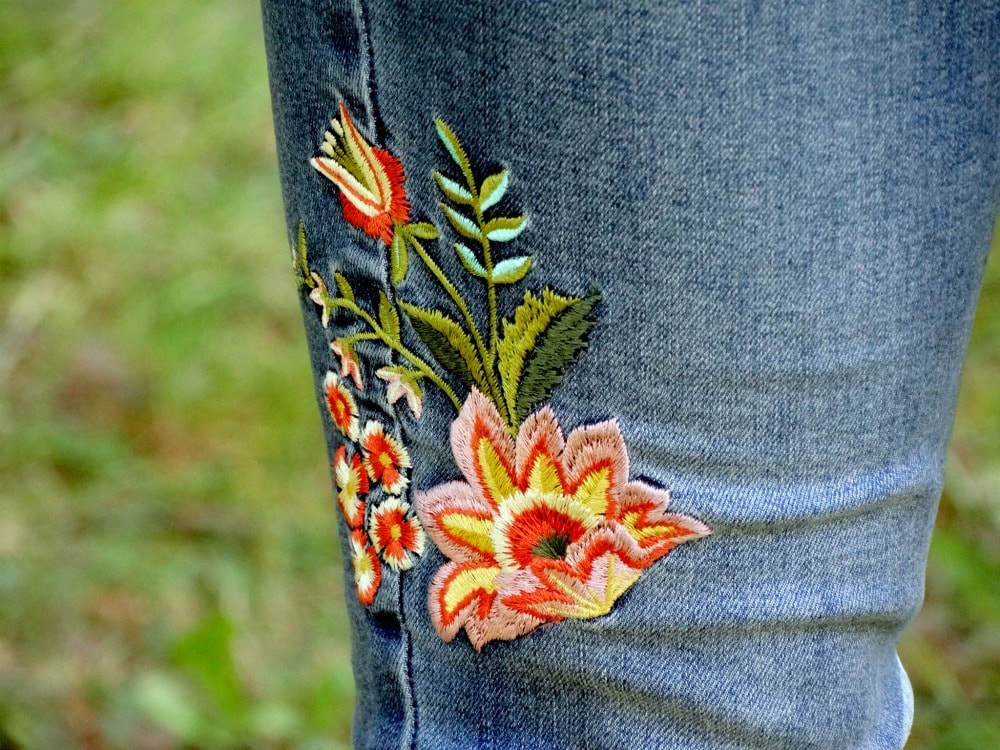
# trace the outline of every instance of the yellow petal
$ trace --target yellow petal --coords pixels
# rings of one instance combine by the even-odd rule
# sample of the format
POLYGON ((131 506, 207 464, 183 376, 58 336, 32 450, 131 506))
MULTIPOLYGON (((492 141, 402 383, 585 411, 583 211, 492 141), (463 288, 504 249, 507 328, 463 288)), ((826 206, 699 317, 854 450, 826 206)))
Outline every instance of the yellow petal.
POLYGON ((603 467, 588 474, 578 487, 574 496, 577 501, 591 509, 597 515, 606 515, 608 508, 608 495, 611 484, 611 475, 609 467, 603 467))
POLYGON ((487 437, 481 436, 476 447, 476 455, 479 463, 480 477, 487 495, 499 504, 501 500, 514 492, 514 486, 504 463, 487 437))
POLYGON ((529 477, 529 489, 544 493, 563 493, 564 489, 557 468, 549 454, 541 453, 533 462, 529 477))
POLYGON ((479 517, 460 512, 445 512, 439 518, 437 522, 440 528, 446 533, 489 556, 493 555, 493 548, 491 537, 493 523, 492 519, 479 517))
POLYGON ((466 605, 471 597, 480 592, 485 595, 493 594, 497 590, 495 581, 500 572, 500 568, 489 566, 482 566, 469 568, 461 571, 446 581, 439 599, 449 619, 455 616, 459 608, 466 605))

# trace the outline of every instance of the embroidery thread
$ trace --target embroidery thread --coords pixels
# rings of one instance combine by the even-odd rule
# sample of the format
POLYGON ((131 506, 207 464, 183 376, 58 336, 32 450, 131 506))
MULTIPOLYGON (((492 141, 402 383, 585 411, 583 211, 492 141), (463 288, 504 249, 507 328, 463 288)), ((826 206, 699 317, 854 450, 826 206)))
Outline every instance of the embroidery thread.
POLYGON ((478 180, 463 144, 440 118, 433 123, 454 168, 431 173, 441 195, 440 210, 455 239, 451 244, 461 267, 481 288, 483 305, 473 306, 423 244, 442 239, 442 232, 432 221, 412 221, 401 160, 362 138, 342 102, 312 166, 337 187, 345 220, 387 247, 392 295, 380 290, 377 303, 360 301, 347 277, 336 271, 330 285, 309 267, 303 227, 293 262, 299 282, 319 309, 324 328, 337 316, 356 329, 331 343, 341 373, 328 372, 324 385, 333 422, 347 438, 360 443, 359 456, 337 453, 338 500, 351 529, 352 559, 361 602, 379 585, 380 560, 396 571, 408 570, 423 552, 426 534, 447 559, 432 579, 428 599, 432 622, 443 639, 451 641, 462 628, 477 651, 490 641, 514 639, 547 623, 604 616, 647 568, 679 544, 709 535, 710 528, 696 519, 668 511, 670 491, 629 477, 629 454, 616 419, 578 427, 565 435, 548 401, 569 368, 588 347, 600 294, 595 288, 575 297, 547 288, 524 291, 510 317, 501 318, 500 295, 526 278, 533 267, 533 257, 500 252, 524 232, 528 219, 502 211, 511 176, 505 168, 478 180), (414 493, 415 510, 401 496, 409 484, 410 454, 378 421, 368 420, 361 435, 356 404, 345 384, 349 377, 359 391, 364 380, 354 346, 359 341, 381 341, 398 359, 375 372, 393 405, 404 398, 415 420, 422 418, 425 380, 449 398, 458 413, 451 427, 451 450, 464 479, 414 493), (451 301, 449 309, 423 307, 405 299, 399 287, 409 272, 412 251, 451 301), (366 538, 357 532, 366 512, 359 495, 379 485, 389 497, 368 511, 366 538), (430 356, 424 357, 403 340, 405 319, 430 356))

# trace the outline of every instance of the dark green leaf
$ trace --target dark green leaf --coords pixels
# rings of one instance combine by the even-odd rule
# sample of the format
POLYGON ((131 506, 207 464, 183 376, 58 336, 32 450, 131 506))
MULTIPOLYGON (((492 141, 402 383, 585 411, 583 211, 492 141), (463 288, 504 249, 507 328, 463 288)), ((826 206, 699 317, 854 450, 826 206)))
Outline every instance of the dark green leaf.
POLYGON ((593 327, 593 321, 590 315, 601 296, 593 289, 587 297, 574 303, 555 315, 538 337, 534 346, 526 357, 516 397, 515 418, 519 423, 529 416, 533 409, 546 400, 562 380, 566 370, 586 347, 588 336, 593 327))
POLYGON ((469 389, 475 386, 486 392, 485 376, 483 366, 479 359, 474 345, 470 337, 458 322, 439 310, 427 309, 401 301, 401 306, 409 318, 414 330, 431 353, 444 369, 469 389))

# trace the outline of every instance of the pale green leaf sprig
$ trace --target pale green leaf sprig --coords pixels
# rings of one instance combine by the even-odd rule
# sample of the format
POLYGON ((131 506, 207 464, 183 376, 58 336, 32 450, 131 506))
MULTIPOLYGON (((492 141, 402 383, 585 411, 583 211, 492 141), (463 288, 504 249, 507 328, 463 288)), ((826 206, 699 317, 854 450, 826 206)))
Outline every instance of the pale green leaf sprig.
POLYGON ((442 283, 461 314, 461 321, 444 311, 401 302, 401 306, 412 327, 439 365, 466 388, 480 390, 494 402, 514 434, 523 420, 548 396, 561 381, 564 372, 585 348, 593 323, 591 315, 600 295, 594 291, 583 297, 567 297, 545 288, 539 296, 527 291, 512 319, 500 321, 498 310, 499 289, 523 281, 532 267, 531 255, 500 256, 498 249, 518 238, 529 224, 524 216, 492 215, 510 187, 510 173, 504 168, 478 181, 466 151, 456 134, 444 121, 437 119, 435 124, 438 136, 462 177, 458 180, 439 170, 432 175, 443 197, 440 206, 445 219, 459 237, 452 245, 463 269, 486 288, 486 335, 482 333, 464 298, 435 262, 428 261, 429 267, 442 283))
POLYGON ((582 296, 567 296, 544 287, 540 292, 527 291, 509 319, 500 319, 498 297, 501 291, 525 280, 534 265, 532 255, 507 252, 507 248, 523 234, 529 223, 524 215, 505 215, 501 210, 512 180, 505 167, 478 180, 464 146, 444 120, 434 120, 437 133, 455 168, 431 172, 442 197, 439 204, 445 223, 456 235, 450 243, 463 270, 482 287, 485 304, 473 306, 427 248, 442 239, 440 228, 430 221, 395 222, 388 250, 390 289, 381 291, 373 313, 366 309, 343 274, 334 272, 331 287, 309 266, 304 228, 300 225, 297 247, 293 249, 293 264, 299 284, 308 288, 310 299, 322 308, 324 328, 337 310, 354 317, 362 326, 339 340, 343 349, 363 340, 380 341, 399 357, 396 363, 379 371, 392 402, 405 397, 416 417, 420 416, 424 394, 420 381, 433 383, 460 409, 463 402, 453 385, 467 392, 476 389, 491 399, 514 435, 524 420, 553 393, 572 364, 587 347, 599 294, 595 289, 582 296), (411 269, 411 254, 417 257, 449 298, 453 310, 420 306, 404 299, 405 281, 411 269), (427 360, 407 346, 404 340, 411 329, 430 355, 427 360))

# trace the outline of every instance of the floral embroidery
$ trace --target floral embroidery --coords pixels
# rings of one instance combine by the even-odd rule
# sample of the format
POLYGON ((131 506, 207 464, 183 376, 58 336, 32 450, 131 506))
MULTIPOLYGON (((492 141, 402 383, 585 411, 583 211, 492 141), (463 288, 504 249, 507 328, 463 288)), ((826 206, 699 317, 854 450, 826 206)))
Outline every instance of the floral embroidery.
POLYGON ((420 419, 422 412, 422 393, 419 385, 406 368, 384 367, 376 371, 375 376, 387 382, 386 395, 390 403, 394 404, 400 399, 405 397, 407 403, 415 418, 420 419))
POLYGON ((328 372, 323 384, 327 407, 334 423, 340 431, 351 440, 358 440, 359 424, 358 420, 359 414, 357 405, 353 396, 334 372, 328 372))
POLYGON ((355 452, 348 462, 346 446, 340 445, 336 451, 334 461, 334 477, 338 490, 338 504, 350 528, 358 528, 364 525, 366 505, 362 497, 369 492, 368 477, 360 458, 355 452))
POLYGON ((397 498, 390 498, 384 502, 373 512, 369 528, 369 533, 373 546, 381 555, 383 560, 393 569, 398 571, 407 570, 414 565, 414 556, 422 555, 425 542, 425 535, 419 521, 414 517, 406 518, 411 506, 397 498))
POLYGON ((709 528, 692 518, 667 512, 669 493, 640 481, 628 480, 628 453, 616 421, 609 421, 575 429, 565 439, 552 409, 547 406, 528 417, 512 439, 495 405, 479 392, 473 391, 452 427, 452 452, 467 481, 449 482, 417 495, 418 514, 429 536, 450 561, 439 570, 429 591, 433 622, 443 637, 450 640, 462 626, 477 649, 490 640, 514 638, 543 624, 567 618, 583 619, 603 615, 652 563, 680 543, 708 535, 709 528))
POLYGON ((363 463, 370 479, 380 483, 388 494, 397 495, 408 485, 408 479, 402 470, 411 466, 409 454, 394 438, 386 434, 382 424, 371 419, 366 425, 360 441, 364 456, 363 463))
POLYGON ((373 602, 381 581, 381 565, 376 551, 369 543, 368 537, 363 530, 353 530, 350 536, 350 552, 354 575, 359 601, 366 606, 370 606, 373 602))
POLYGON ((323 156, 315 157, 309 161, 321 174, 333 182, 338 188, 345 218, 370 236, 382 239, 387 245, 393 241, 393 224, 409 222, 410 205, 403 189, 404 173, 401 161, 387 151, 371 146, 360 135, 354 126, 343 103, 340 107, 341 120, 331 120, 332 131, 326 131, 322 146, 323 156))
POLYGON ((336 340, 330 344, 331 350, 339 357, 341 369, 340 374, 341 378, 351 377, 357 390, 363 390, 363 384, 360 366, 350 343, 342 340, 336 340))
POLYGON ((360 596, 379 587, 379 558, 394 571, 408 570, 423 551, 426 533, 447 559, 433 577, 428 600, 434 627, 446 641, 464 629, 476 650, 492 640, 510 640, 544 624, 605 615, 649 566, 679 545, 711 534, 708 525, 668 510, 670 491, 629 477, 629 451, 615 419, 577 427, 565 435, 548 401, 569 368, 587 348, 600 295, 596 288, 575 296, 545 287, 521 292, 509 317, 501 317, 501 298, 532 271, 533 257, 501 252, 527 228, 527 218, 503 210, 511 178, 505 168, 478 179, 462 143, 442 120, 434 120, 438 135, 454 168, 433 173, 458 265, 473 282, 457 284, 424 245, 441 239, 442 231, 430 221, 412 221, 402 162, 387 150, 366 142, 342 104, 311 164, 336 186, 346 221, 387 246, 391 285, 375 298, 361 299, 346 276, 334 271, 330 285, 309 267, 303 227, 293 259, 298 279, 320 311, 324 328, 336 317, 350 331, 330 344, 340 361, 340 375, 327 373, 327 403, 340 431, 359 442, 363 470, 338 452, 337 480, 344 516, 355 530, 363 477, 390 495, 368 510, 366 542, 352 532, 352 556, 360 596), (378 420, 368 420, 359 437, 357 408, 340 379, 350 378, 362 390, 361 366, 353 351, 357 341, 379 342, 389 349, 394 363, 375 370, 392 405, 404 398, 415 420, 423 416, 425 381, 442 393, 459 413, 451 428, 451 448, 464 481, 452 481, 415 493, 415 508, 398 496, 409 486, 410 456, 378 420), (412 251, 449 299, 448 309, 416 305, 402 294, 412 251), (462 292, 472 286, 481 289, 478 311, 462 292), (423 349, 403 340, 411 328, 423 349))

